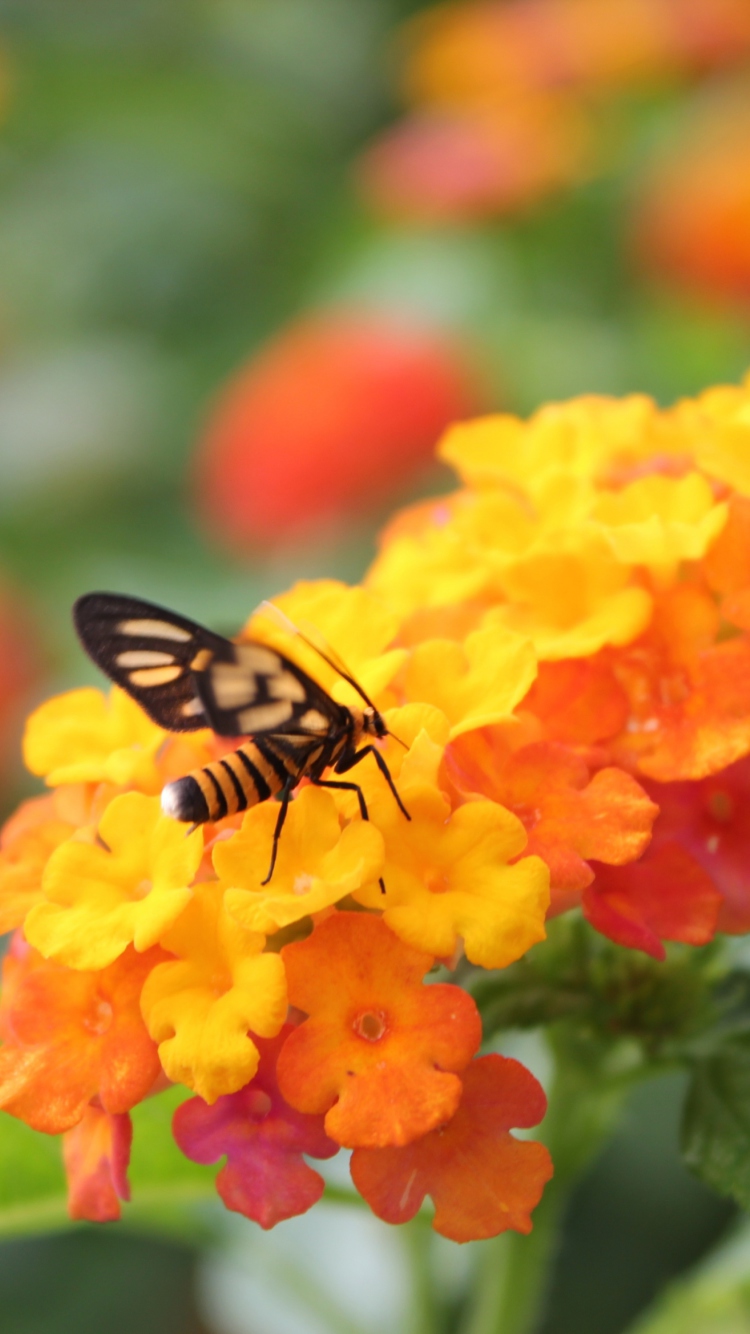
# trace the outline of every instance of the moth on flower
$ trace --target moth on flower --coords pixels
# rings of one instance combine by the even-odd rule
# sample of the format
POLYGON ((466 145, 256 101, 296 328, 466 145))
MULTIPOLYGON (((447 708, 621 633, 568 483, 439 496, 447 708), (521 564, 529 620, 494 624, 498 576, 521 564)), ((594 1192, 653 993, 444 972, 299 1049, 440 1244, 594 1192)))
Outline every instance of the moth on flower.
POLYGON ((258 641, 236 643, 155 604, 116 594, 93 592, 78 599, 73 608, 74 625, 85 650, 100 669, 137 702, 154 722, 170 732, 189 732, 209 726, 218 736, 254 738, 220 759, 164 786, 161 805, 166 815, 195 826, 245 810, 273 796, 279 796, 280 808, 274 831, 270 866, 263 884, 270 882, 292 791, 305 776, 316 786, 355 791, 362 818, 368 820, 367 804, 358 783, 322 778, 326 769, 345 774, 371 753, 404 816, 409 819, 383 756, 372 742, 361 745, 366 738, 382 739, 389 733, 384 720, 366 693, 332 650, 320 648, 293 626, 271 603, 265 605, 358 691, 366 707, 340 705, 300 667, 274 649, 258 641))

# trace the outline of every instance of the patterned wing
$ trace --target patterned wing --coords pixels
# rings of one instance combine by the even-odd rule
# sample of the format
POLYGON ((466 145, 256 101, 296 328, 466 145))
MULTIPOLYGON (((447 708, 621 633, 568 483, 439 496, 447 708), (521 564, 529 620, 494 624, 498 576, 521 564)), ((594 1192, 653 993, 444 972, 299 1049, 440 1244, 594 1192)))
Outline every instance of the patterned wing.
POLYGON ((230 643, 225 641, 222 652, 215 653, 196 677, 196 688, 212 727, 220 735, 257 735, 265 733, 281 733, 324 737, 336 725, 341 724, 344 711, 329 695, 300 668, 275 650, 258 642, 230 643))
POLYGON ((191 664, 203 649, 212 655, 227 642, 190 620, 149 602, 115 594, 94 592, 79 598, 73 608, 74 625, 84 649, 102 671, 133 698, 157 724, 169 731, 193 731, 210 725, 198 692, 191 664))
POLYGON ((173 612, 141 600, 108 593, 91 593, 79 599, 72 610, 75 626, 85 650, 104 673, 131 696, 157 724, 171 731, 190 731, 209 726, 219 735, 234 736, 277 731, 318 736, 326 735, 335 722, 340 722, 341 708, 295 664, 260 643, 236 644, 173 612))

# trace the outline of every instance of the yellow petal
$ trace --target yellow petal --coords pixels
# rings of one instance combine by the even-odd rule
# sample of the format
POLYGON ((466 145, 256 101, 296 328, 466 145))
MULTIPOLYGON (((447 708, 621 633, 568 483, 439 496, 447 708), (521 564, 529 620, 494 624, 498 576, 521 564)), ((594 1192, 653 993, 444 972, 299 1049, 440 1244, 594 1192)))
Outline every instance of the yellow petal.
POLYGON ((158 799, 132 792, 116 797, 106 809, 99 825, 100 844, 69 841, 51 853, 41 881, 45 900, 32 909, 26 922, 27 938, 45 955, 77 969, 99 969, 114 961, 132 941, 140 951, 152 947, 179 916, 192 896, 191 885, 201 860, 203 844, 202 829, 186 837, 183 828, 162 815, 158 799))
POLYGON ((209 1103, 244 1086, 256 1072, 259 1056, 250 1033, 263 1037, 274 1037, 285 1020, 287 1007, 284 967, 279 955, 262 953, 264 938, 245 929, 226 915, 221 888, 213 882, 197 887, 193 899, 165 939, 165 946, 179 958, 157 966, 146 981, 141 1004, 144 1018, 152 1038, 159 1044, 160 1059, 169 1078, 193 1089, 209 1103))
POLYGON ((28 718, 24 739, 24 760, 31 772, 44 776, 49 785, 82 782, 109 782, 119 786, 134 786, 145 792, 156 793, 162 784, 153 757, 167 734, 148 719, 141 709, 123 692, 114 687, 108 698, 99 690, 89 688, 69 692, 45 702, 28 718))
POLYGON ((441 709, 451 724, 451 737, 507 719, 533 683, 537 669, 535 652, 529 640, 506 630, 503 626, 490 624, 468 635, 462 646, 450 640, 428 640, 414 650, 406 672, 406 692, 409 700, 429 702, 441 709))
POLYGON ((382 836, 372 824, 356 817, 342 832, 335 801, 329 793, 311 786, 302 789, 290 806, 280 842, 277 862, 271 882, 263 886, 270 860, 273 832, 278 813, 278 806, 260 805, 246 814, 241 831, 215 846, 214 866, 226 890, 225 903, 227 911, 247 928, 269 934, 288 924, 331 905, 380 875, 384 856, 382 836))

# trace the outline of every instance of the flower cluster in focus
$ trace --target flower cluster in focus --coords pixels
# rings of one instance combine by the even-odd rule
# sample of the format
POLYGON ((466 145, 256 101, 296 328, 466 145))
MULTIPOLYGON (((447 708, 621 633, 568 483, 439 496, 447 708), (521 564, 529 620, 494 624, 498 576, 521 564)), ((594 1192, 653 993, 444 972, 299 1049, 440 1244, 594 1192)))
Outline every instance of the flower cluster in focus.
MULTIPOLYGON (((362 585, 302 582, 275 600, 291 620, 311 624, 336 648, 383 714, 391 734, 380 745, 409 818, 402 814, 371 755, 354 770, 371 818, 363 821, 355 794, 301 783, 289 808, 273 878, 264 884, 278 807, 271 801, 189 833, 160 812, 159 789, 230 747, 211 733, 165 734, 120 691, 77 690, 45 703, 28 719, 26 764, 51 790, 23 804, 2 832, 0 930, 15 932, 4 966, 0 1027, 0 1106, 45 1134, 62 1134, 73 1217, 116 1218, 128 1193, 129 1111, 170 1081, 192 1092, 174 1116, 174 1139, 189 1159, 221 1165, 216 1186, 225 1204, 267 1227, 310 1208, 324 1193, 324 1177, 307 1162, 350 1150, 352 1183, 380 1219, 404 1223, 431 1197, 436 1230, 457 1242, 528 1229, 552 1167, 545 1145, 510 1133, 539 1124, 546 1107, 541 1086, 519 1062, 486 1052, 470 979, 511 965, 544 938, 547 915, 578 910, 609 939, 662 960, 666 941, 703 945, 717 933, 750 930, 750 894, 746 874, 750 781, 750 381, 660 410, 649 398, 584 398, 543 408, 527 422, 503 414, 449 429, 438 453, 459 474, 458 490, 397 514, 362 585)), ((306 646, 256 615, 242 633, 286 651, 342 704, 355 705, 358 696, 306 646)))

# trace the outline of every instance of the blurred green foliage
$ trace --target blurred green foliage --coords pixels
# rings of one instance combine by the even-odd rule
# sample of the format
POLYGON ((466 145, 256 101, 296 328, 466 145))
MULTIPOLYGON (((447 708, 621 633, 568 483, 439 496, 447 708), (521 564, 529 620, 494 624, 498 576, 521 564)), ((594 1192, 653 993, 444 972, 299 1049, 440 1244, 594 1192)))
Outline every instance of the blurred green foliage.
MULTIPOLYGON (((95 680, 69 629, 69 604, 83 590, 105 586, 154 598, 231 633, 258 600, 300 576, 358 577, 371 552, 375 521, 348 540, 252 564, 230 560, 197 531, 188 502, 190 457, 211 398, 224 379, 259 343, 305 307, 343 301, 408 312, 465 338, 484 374, 488 403, 528 411, 544 400, 586 391, 653 393, 663 401, 739 375, 750 365, 750 323, 743 313, 709 310, 648 289, 633 275, 624 235, 639 164, 680 119, 684 96, 669 93, 621 106, 620 157, 610 173, 524 219, 445 232, 386 228, 364 214, 351 185, 351 164, 359 148, 396 110, 391 81, 393 29, 421 0, 0 0, 6 115, 0 130, 0 569, 19 585, 36 617, 49 668, 42 692, 95 680)), ((170 1098, 161 1096, 137 1109, 132 1181, 138 1202, 127 1222, 148 1232, 74 1230, 57 1239, 15 1241, 0 1249, 0 1321, 4 1334, 198 1334, 202 1327, 191 1294, 195 1247, 213 1233, 212 1177, 177 1154, 169 1136, 170 1098)), ((583 1182, 571 1206, 543 1334, 618 1334, 668 1278, 698 1257, 733 1213, 685 1174, 676 1155, 677 1094, 665 1081, 631 1102, 624 1129, 583 1182)), ((673 952, 666 991, 651 963, 630 955, 615 968, 553 951, 555 944, 489 987, 482 1000, 491 1028, 547 1022, 551 1000, 592 1030, 619 1024, 624 1041, 686 1042, 705 1019, 706 981, 673 952)), ((64 1224, 59 1145, 4 1117, 0 1135, 0 1234, 15 1236, 64 1224)), ((679 1290, 643 1334, 743 1334, 749 1329, 747 1287, 679 1290)), ((748 1078, 744 1039, 737 1052, 703 1053, 693 1096, 734 1129, 731 1100, 716 1093, 748 1078)), ((701 1171, 718 1186, 747 1166, 743 1136, 729 1160, 725 1141, 701 1147, 701 1171)))

